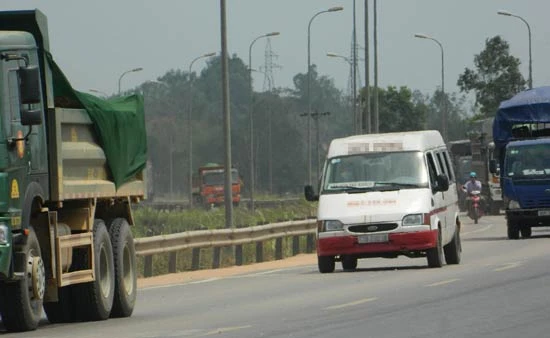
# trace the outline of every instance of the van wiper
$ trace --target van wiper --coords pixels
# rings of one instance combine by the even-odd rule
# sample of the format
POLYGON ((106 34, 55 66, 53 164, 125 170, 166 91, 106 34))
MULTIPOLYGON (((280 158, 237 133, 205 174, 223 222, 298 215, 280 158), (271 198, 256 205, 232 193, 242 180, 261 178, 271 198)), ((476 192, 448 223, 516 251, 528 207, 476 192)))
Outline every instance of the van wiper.
POLYGON ((388 186, 383 186, 365 187, 347 186, 341 187, 346 192, 351 194, 355 193, 359 193, 373 191, 393 191, 398 190, 401 188, 390 185, 386 185, 388 186))
POLYGON ((417 184, 407 183, 389 182, 376 182, 377 186, 379 184, 394 187, 412 187, 416 188, 420 186, 417 184))

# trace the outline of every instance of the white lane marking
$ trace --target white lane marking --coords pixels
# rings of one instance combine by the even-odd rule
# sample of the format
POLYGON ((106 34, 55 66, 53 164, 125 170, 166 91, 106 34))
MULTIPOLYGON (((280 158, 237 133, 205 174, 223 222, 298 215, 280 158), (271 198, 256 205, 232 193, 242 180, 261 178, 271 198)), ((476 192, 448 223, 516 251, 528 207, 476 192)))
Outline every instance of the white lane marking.
POLYGON ((342 308, 354 306, 359 305, 364 303, 373 301, 379 299, 375 297, 371 298, 367 298, 363 299, 348 303, 338 305, 330 306, 323 309, 327 310, 331 310, 342 309, 342 308))
POLYGON ((521 262, 512 262, 514 263, 509 263, 502 267, 494 269, 493 271, 498 272, 508 270, 514 268, 515 268, 521 265, 521 262))
POLYGON ((461 232, 461 235, 467 235, 471 234, 485 231, 489 229, 494 226, 494 224, 490 224, 482 228, 476 230, 465 232, 461 232))
POLYGON ((443 281, 437 282, 430 284, 426 285, 426 287, 439 286, 449 284, 461 280, 457 278, 453 279, 451 279, 443 281))
POLYGON ((228 332, 244 329, 253 327, 250 325, 247 325, 243 326, 229 327, 223 328, 219 328, 208 332, 199 336, 206 336, 215 335, 228 332))

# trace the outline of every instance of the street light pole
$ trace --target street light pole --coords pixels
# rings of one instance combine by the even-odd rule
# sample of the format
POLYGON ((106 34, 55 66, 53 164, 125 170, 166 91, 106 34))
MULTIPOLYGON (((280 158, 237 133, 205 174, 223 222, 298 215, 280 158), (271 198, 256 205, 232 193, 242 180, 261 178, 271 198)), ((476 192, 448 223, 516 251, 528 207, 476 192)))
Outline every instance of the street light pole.
POLYGON ((250 152, 250 182, 250 210, 254 213, 254 191, 255 189, 254 150, 253 119, 253 96, 252 73, 252 48, 254 44, 258 39, 267 37, 276 36, 280 34, 279 32, 273 32, 264 34, 257 37, 252 41, 249 47, 249 91, 250 95, 249 102, 249 124, 250 128, 249 132, 250 152))
POLYGON ((193 205, 193 189, 192 185, 193 165, 193 161, 192 146, 193 142, 192 131, 192 101, 193 81, 191 77, 191 73, 194 62, 200 59, 210 57, 215 55, 216 53, 212 52, 210 53, 204 54, 197 57, 192 60, 189 66, 188 72, 189 76, 189 84, 188 107, 188 119, 187 123, 188 127, 188 154, 189 158, 188 177, 188 192, 189 206, 192 207, 193 205))
POLYGON ((139 68, 136 68, 129 70, 126 71, 121 74, 118 81, 118 95, 122 94, 121 93, 121 81, 124 75, 125 75, 132 72, 138 72, 143 70, 143 68, 141 67, 137 67, 139 68))
MULTIPOLYGON (((353 117, 353 121, 352 125, 358 123, 358 117, 356 111, 356 98, 357 94, 356 93, 357 87, 355 81, 352 81, 353 90, 352 95, 352 100, 351 98, 352 104, 352 110, 354 118, 353 117)), ((325 54, 329 57, 339 58, 342 59, 348 63, 352 72, 353 72, 353 68, 354 66, 351 60, 347 57, 334 53, 329 52, 325 54)), ((359 128, 352 126, 352 132, 359 134, 362 132, 364 132, 363 128, 359 128)), ((361 117, 359 120, 359 125, 361 125, 363 117, 361 113, 361 117)))
POLYGON ((414 37, 424 39, 428 39, 434 41, 439 46, 441 53, 441 86, 443 102, 442 127, 443 138, 447 141, 447 115, 446 102, 444 80, 444 50, 442 44, 436 39, 432 37, 428 36, 424 34, 415 34, 414 37))
POLYGON ((530 26, 526 20, 520 16, 516 15, 504 10, 499 10, 496 14, 507 16, 515 17, 519 19, 525 23, 527 27, 528 31, 529 55, 529 79, 528 81, 529 89, 533 89, 532 65, 532 49, 531 34, 531 30, 530 26))
POLYGON ((342 11, 344 7, 333 7, 326 10, 321 11, 313 15, 309 21, 308 28, 307 58, 307 97, 308 109, 306 117, 307 119, 307 171, 308 185, 312 185, 311 164, 311 100, 311 37, 311 25, 314 19, 321 14, 331 12, 342 11))
POLYGON ((225 153, 224 166, 225 170, 224 185, 225 223, 226 228, 233 228, 233 222, 232 183, 231 165, 232 161, 231 156, 231 139, 230 106, 229 73, 227 39, 226 0, 220 0, 220 14, 221 48, 221 62, 223 115, 224 125, 224 143, 225 153))

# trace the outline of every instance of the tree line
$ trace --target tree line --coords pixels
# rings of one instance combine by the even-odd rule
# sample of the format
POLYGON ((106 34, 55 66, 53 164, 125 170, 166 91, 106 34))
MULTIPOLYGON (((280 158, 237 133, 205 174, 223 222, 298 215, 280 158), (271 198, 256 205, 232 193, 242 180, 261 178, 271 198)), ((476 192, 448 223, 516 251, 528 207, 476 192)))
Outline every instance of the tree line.
MULTIPOLYGON (((219 56, 207 59, 205 68, 198 74, 180 70, 170 70, 153 82, 147 82, 132 90, 142 92, 144 96, 148 139, 149 158, 152 165, 152 178, 154 195, 170 198, 186 198, 189 185, 189 132, 192 138, 193 173, 204 163, 223 163, 224 154, 221 85, 221 61, 219 56)), ((250 74, 246 65, 238 56, 232 55, 229 60, 232 164, 238 169, 243 180, 246 195, 250 173, 250 141, 249 117, 252 97, 254 129, 255 178, 257 193, 275 194, 279 195, 300 193, 307 178, 307 73, 296 74, 293 78, 293 88, 276 88, 270 91, 250 93, 250 74)), ((430 129, 440 130, 443 109, 447 110, 448 141, 466 138, 472 120, 493 116, 500 102, 525 89, 526 82, 519 70, 520 60, 510 54, 509 45, 499 35, 486 40, 485 50, 474 56, 474 69, 466 68, 456 81, 461 93, 444 93, 439 89, 432 93, 423 93, 404 85, 378 88, 379 106, 379 132, 389 132, 430 129), (467 93, 476 95, 473 104, 468 100, 467 93)), ((311 69, 311 96, 312 112, 316 117, 311 120, 312 160, 313 178, 321 168, 328 145, 333 138, 352 135, 355 129, 353 111, 349 97, 335 86, 333 79, 318 72, 314 64, 311 69)), ((361 88, 356 105, 362 110, 365 100, 366 88, 361 88)), ((370 95, 375 95, 375 88, 369 88, 370 95)))

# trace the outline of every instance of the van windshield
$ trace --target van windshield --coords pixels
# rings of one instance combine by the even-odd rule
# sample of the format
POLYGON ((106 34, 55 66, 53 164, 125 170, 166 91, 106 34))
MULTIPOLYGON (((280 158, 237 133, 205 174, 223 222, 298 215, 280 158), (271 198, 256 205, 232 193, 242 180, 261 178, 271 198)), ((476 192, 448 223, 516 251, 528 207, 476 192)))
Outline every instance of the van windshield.
POLYGON ((362 153, 349 156, 335 157, 328 160, 322 185, 322 193, 332 193, 377 190, 376 191, 422 188, 428 187, 428 176, 423 153, 415 151, 410 152, 362 153))

